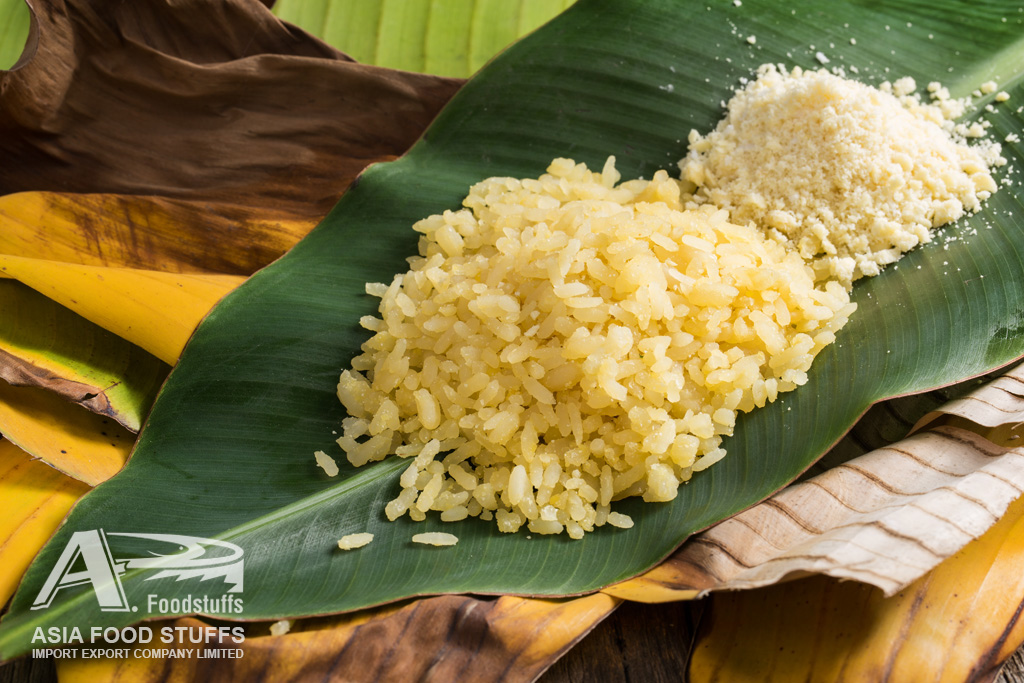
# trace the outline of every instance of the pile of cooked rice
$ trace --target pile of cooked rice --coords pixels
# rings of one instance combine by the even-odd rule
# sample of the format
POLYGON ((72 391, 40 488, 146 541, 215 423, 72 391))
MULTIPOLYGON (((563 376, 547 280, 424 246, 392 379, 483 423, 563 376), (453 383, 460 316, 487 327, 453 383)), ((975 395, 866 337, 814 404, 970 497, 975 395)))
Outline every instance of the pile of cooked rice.
POLYGON ((738 413, 762 406, 804 382, 814 356, 833 339, 854 309, 846 289, 836 282, 818 283, 798 253, 789 253, 754 227, 730 224, 727 212, 709 207, 683 210, 680 183, 660 170, 653 179, 622 182, 611 158, 600 173, 567 159, 556 159, 539 179, 490 178, 473 187, 461 210, 420 220, 420 256, 389 284, 368 284, 367 292, 381 298, 380 318, 364 317, 360 324, 375 333, 339 380, 338 395, 348 412, 338 443, 356 466, 396 453, 409 459, 398 496, 385 507, 389 520, 406 514, 420 521, 433 509, 447 522, 474 516, 494 520, 504 532, 567 533, 575 539, 602 525, 631 527, 632 519, 612 510, 613 500, 640 495, 646 501, 672 501, 681 483, 725 456, 720 440, 732 431, 738 413))
MULTIPOLYGON (((854 309, 846 288, 931 238, 931 229, 974 211, 997 188, 989 168, 1005 164, 998 144, 984 139, 986 126, 956 124, 970 100, 952 100, 937 82, 927 86, 933 102, 924 104, 909 77, 877 89, 845 79, 841 74, 765 65, 729 102, 726 118, 706 137, 693 131, 679 181, 660 170, 652 179, 621 182, 611 157, 600 174, 568 159, 556 159, 538 179, 490 178, 472 187, 463 209, 419 221, 420 256, 389 284, 369 284, 366 291, 381 298, 380 318, 365 317, 361 324, 375 333, 339 380, 338 395, 348 411, 338 443, 355 466, 396 454, 409 459, 398 496, 385 507, 387 518, 423 520, 432 509, 448 522, 479 515, 506 532, 567 533, 575 539, 602 525, 630 527, 632 519, 611 509, 614 501, 631 495, 655 502, 673 500, 680 485, 725 456, 721 438, 732 433, 737 414, 759 407, 803 383, 816 353, 830 343, 854 309)), ((318 451, 316 460, 332 477, 339 471, 330 456, 318 451)))

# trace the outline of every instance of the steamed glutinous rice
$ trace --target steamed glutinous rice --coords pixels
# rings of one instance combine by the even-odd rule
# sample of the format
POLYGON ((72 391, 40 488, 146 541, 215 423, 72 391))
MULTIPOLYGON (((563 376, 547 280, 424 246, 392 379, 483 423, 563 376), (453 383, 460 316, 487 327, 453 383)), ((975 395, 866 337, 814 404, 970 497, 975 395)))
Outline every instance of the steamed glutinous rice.
MULTIPOLYGON (((854 311, 847 290, 858 277, 874 275, 914 246, 932 240, 933 228, 975 211, 997 187, 989 169, 1006 163, 996 142, 985 139, 986 123, 959 124, 971 101, 952 99, 938 83, 928 84, 929 102, 923 102, 909 77, 875 88, 846 79, 843 73, 765 65, 729 101, 725 118, 706 137, 693 130, 679 181, 660 171, 650 180, 621 181, 611 157, 600 174, 568 159, 556 159, 539 179, 490 178, 472 187, 463 209, 419 221, 420 255, 389 284, 369 284, 366 291, 381 298, 379 318, 365 317, 361 324, 375 333, 339 380, 338 395, 348 411, 338 443, 355 466, 395 453, 410 460, 397 497, 386 505, 386 516, 423 520, 432 509, 448 522, 479 515, 506 532, 567 533, 575 539, 603 524, 626 528, 634 522, 611 506, 625 496, 669 502, 683 482, 725 456, 721 437, 731 434, 737 414, 759 407, 805 382, 810 363, 854 311)), ((330 473, 334 462, 318 452, 318 462, 330 473)))
POLYGON ((539 179, 490 178, 473 186, 461 210, 420 220, 420 255, 389 284, 368 284, 367 292, 381 298, 379 318, 363 317, 361 324, 374 333, 340 379, 337 394, 348 411, 338 443, 356 466, 396 453, 411 462, 401 477, 401 492, 384 510, 391 520, 406 514, 421 521, 431 509, 450 522, 473 516, 495 520, 500 530, 513 533, 525 524, 532 533, 567 533, 575 539, 601 525, 631 527, 632 519, 612 510, 613 500, 638 495, 646 501, 672 501, 681 483, 725 456, 720 440, 732 432, 737 413, 761 406, 803 383, 815 354, 832 341, 855 307, 838 282, 817 283, 798 253, 790 253, 752 227, 729 224, 727 212, 706 206, 686 212, 680 202, 680 182, 659 171, 653 179, 622 182, 611 157, 599 174, 568 159, 556 159, 539 179))

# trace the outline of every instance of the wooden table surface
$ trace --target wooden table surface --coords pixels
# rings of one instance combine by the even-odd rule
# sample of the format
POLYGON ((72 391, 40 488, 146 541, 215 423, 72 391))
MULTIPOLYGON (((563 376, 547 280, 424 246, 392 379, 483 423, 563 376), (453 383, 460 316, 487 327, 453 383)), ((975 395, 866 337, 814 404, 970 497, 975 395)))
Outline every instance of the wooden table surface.
MULTIPOLYGON (((669 603, 658 605, 625 603, 548 670, 540 679, 539 683, 668 683, 685 680, 686 662, 703 605, 699 603, 669 603)), ((994 683, 1024 683, 1024 647, 1004 665, 994 683)))

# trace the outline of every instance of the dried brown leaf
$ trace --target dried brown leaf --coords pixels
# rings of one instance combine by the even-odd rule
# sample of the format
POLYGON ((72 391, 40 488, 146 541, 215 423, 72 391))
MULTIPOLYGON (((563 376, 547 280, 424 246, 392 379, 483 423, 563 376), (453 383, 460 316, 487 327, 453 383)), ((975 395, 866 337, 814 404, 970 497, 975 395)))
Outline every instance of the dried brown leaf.
POLYGON ((321 41, 278 20, 257 0, 188 0, 172 3, 134 2, 112 3, 101 0, 33 0, 39 42, 34 56, 15 70, 0 73, 0 156, 0 194, 27 191, 95 192, 152 195, 264 207, 296 217, 322 216, 365 165, 404 153, 462 81, 361 65, 321 41))
MULTIPOLYGON (((545 600, 515 597, 485 598, 449 595, 421 599, 402 606, 389 606, 348 616, 298 621, 286 635, 268 636, 266 625, 249 625, 243 643, 225 637, 219 647, 242 650, 240 658, 199 659, 194 657, 159 659, 131 657, 96 659, 76 658, 57 662, 63 683, 109 681, 156 682, 176 680, 399 681, 487 681, 524 682, 533 680, 614 609, 618 601, 606 595, 597 594, 568 600, 545 600)), ((155 633, 168 626, 200 629, 177 634, 201 634, 207 623, 196 618, 184 618, 153 625, 155 633)), ((163 647, 198 647, 194 642, 185 639, 163 647)), ((216 647, 215 641, 199 647, 216 647)))
POLYGON ((762 503, 692 538, 663 564, 646 574, 605 591, 623 598, 654 601, 687 598, 708 590, 743 589, 765 586, 806 574, 821 574, 864 582, 879 587, 889 596, 914 581, 988 530, 1024 490, 1024 449, 999 447, 968 431, 943 426, 877 450, 782 491, 762 503))
POLYGON ((24 358, 19 357, 0 348, 0 379, 13 386, 31 386, 45 388, 85 408, 91 412, 116 419, 119 417, 109 397, 102 388, 68 379, 49 368, 39 366, 24 358))
POLYGON ((981 386, 959 399, 947 403, 939 409, 928 414, 920 421, 920 425, 928 424, 942 415, 953 415, 986 427, 997 427, 1003 425, 1017 425, 1024 422, 1024 365, 1018 365, 996 379, 981 386))
POLYGON ((1024 557, 1024 498, 1014 502, 996 525, 945 562, 892 597, 885 598, 878 589, 858 582, 839 582, 822 575, 755 590, 715 594, 693 654, 688 680, 695 682, 780 681, 930 681, 994 681, 1000 667, 1024 641, 1024 603, 1024 575, 1020 570, 1024 557))

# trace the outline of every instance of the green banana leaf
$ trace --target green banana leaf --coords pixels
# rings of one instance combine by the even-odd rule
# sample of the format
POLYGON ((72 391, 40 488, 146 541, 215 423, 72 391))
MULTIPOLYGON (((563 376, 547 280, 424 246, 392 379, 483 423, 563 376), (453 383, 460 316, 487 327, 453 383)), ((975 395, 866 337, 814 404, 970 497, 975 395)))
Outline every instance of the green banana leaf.
POLYGON ((15 280, 0 280, 0 376, 12 384, 43 386, 92 411, 112 418, 131 431, 138 431, 170 369, 168 365, 149 353, 86 319, 15 280))
POLYGON ((27 46, 30 34, 31 15, 25 0, 0 0, 0 69, 6 70, 11 68, 18 62, 27 46))
POLYGON ((366 2, 351 2, 344 0, 277 0, 272 9, 275 15, 304 29, 350 55, 357 61, 374 65, 464 79, 474 73, 496 53, 518 38, 533 30, 572 4, 572 0, 394 0, 366 2))
MULTIPOLYGON (((959 97, 993 77, 1012 97, 987 117, 997 140, 1022 129, 1023 16, 1012 3, 916 2, 873 3, 754 0, 709 3, 684 0, 583 0, 508 50, 470 80, 405 158, 370 168, 314 232, 218 305, 198 330, 159 396, 128 467, 83 499, 28 572, 0 629, 0 656, 9 657, 29 650, 36 627, 124 625, 159 613, 147 596, 171 599, 226 590, 220 581, 130 568, 119 578, 133 611, 101 611, 89 585, 60 588, 47 608, 30 609, 74 532, 184 534, 228 541, 244 549, 243 609, 201 609, 227 619, 265 619, 340 612, 423 594, 458 592, 558 595, 583 593, 632 576, 656 564, 691 534, 768 496, 807 469, 877 400, 949 384, 1011 362, 1024 354, 1024 247, 1019 186, 1002 187, 981 213, 946 229, 941 237, 854 289, 859 309, 833 345, 817 357, 808 384, 739 420, 725 459, 689 482, 671 504, 617 503, 637 523, 630 531, 603 527, 581 540, 497 532, 492 522, 386 521, 382 506, 398 492, 398 475, 408 462, 395 457, 327 479, 313 463, 314 450, 341 455, 332 442, 344 413, 334 394, 335 381, 366 336, 356 320, 375 311, 376 300, 362 293, 366 281, 389 281, 417 247, 411 223, 426 215, 458 207, 470 184, 490 175, 537 176, 556 155, 598 166, 613 153, 625 178, 675 168, 690 129, 709 130, 734 86, 764 61, 818 67, 817 52, 872 83, 909 74, 922 84, 939 79, 959 97), (455 548, 422 547, 409 542, 413 533, 451 531, 460 537, 455 548), (344 534, 374 532, 374 542, 358 551, 340 552, 334 542, 344 534)), ((114 560, 154 549, 110 536, 114 560)), ((1015 169, 1024 165, 1019 144, 1004 149, 1015 169)))

